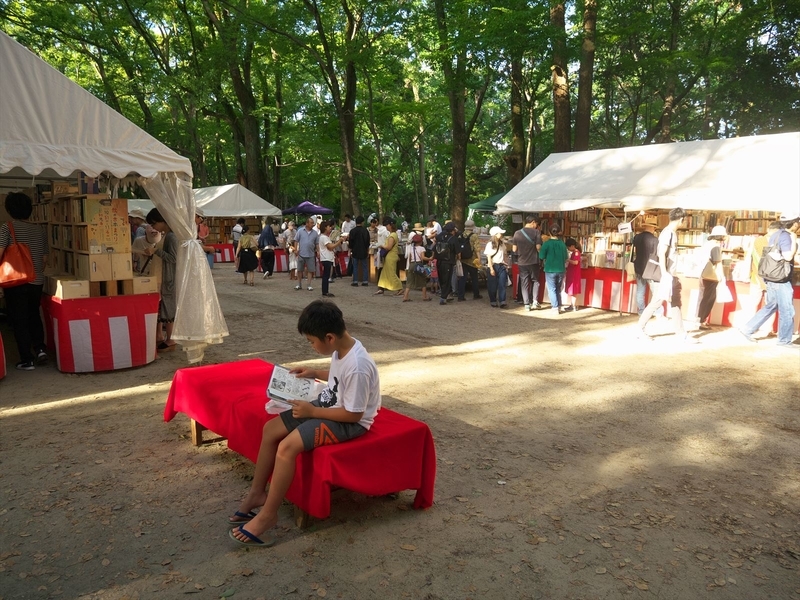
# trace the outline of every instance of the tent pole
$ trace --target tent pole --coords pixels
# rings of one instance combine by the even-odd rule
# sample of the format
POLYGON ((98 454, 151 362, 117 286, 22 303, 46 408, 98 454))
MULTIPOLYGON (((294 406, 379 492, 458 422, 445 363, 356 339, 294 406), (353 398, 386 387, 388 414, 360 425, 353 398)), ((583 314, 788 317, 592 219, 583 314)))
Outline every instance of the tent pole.
MULTIPOLYGON (((626 267, 628 260, 627 245, 629 233, 626 232, 623 243, 623 258, 622 262, 621 285, 619 300, 619 316, 622 317, 622 306, 627 275, 626 267)), ((624 222, 627 222, 627 210, 624 211, 624 222)))

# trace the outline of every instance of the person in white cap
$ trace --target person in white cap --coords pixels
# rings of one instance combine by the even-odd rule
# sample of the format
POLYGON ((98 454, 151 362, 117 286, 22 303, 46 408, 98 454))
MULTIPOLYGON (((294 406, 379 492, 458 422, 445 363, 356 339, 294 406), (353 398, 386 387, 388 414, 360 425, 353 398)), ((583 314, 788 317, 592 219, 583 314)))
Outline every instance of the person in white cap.
POLYGON ((724 280, 722 261, 721 244, 727 236, 727 232, 724 226, 717 224, 712 230, 701 251, 702 258, 700 268, 699 281, 698 316, 701 331, 710 329, 708 322, 710 314, 717 297, 717 286, 719 282, 724 280))
POLYGON ((146 216, 141 208, 131 209, 128 214, 131 231, 131 239, 132 241, 138 238, 144 237, 146 233, 145 226, 146 216))
POLYGON ((506 296, 507 280, 506 251, 503 235, 506 231, 498 226, 493 226, 489 232, 491 239, 487 242, 484 253, 487 257, 488 269, 487 280, 487 284, 490 306, 494 307, 507 308, 506 296))

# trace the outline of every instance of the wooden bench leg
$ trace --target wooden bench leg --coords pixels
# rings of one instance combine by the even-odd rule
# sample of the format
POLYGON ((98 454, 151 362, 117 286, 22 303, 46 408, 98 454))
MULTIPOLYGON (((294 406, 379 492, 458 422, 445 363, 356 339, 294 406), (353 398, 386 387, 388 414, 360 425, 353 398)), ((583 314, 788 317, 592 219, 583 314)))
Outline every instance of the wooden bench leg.
POLYGON ((201 446, 203 443, 203 433, 206 429, 203 425, 193 419, 190 419, 190 425, 192 441, 193 445, 197 446, 201 446))
POLYGON ((294 517, 295 523, 298 528, 304 529, 308 527, 310 523, 310 515, 295 505, 293 505, 294 509, 294 517))

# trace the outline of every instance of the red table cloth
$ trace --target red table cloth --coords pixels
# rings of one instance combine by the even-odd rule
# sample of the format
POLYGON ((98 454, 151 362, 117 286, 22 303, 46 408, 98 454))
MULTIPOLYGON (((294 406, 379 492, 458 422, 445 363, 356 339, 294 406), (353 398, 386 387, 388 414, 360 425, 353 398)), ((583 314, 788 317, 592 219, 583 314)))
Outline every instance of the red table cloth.
MULTIPOLYGON (((382 407, 369 431, 361 437, 341 444, 322 446, 298 456, 296 473, 286 499, 314 517, 325 518, 330 515, 330 496, 332 487, 336 486, 367 495, 379 496, 408 489, 417 489, 413 507, 420 509, 432 507, 436 467, 435 447, 428 425, 382 407)), ((178 412, 182 412, 215 433, 228 439, 229 448, 256 462, 264 423, 275 416, 265 412, 266 390, 273 365, 259 359, 200 367, 180 369, 175 373, 164 412, 164 421, 170 421, 178 412)))
POLYGON ((159 293, 64 300, 46 295, 42 297, 48 346, 56 352, 57 367, 61 372, 74 373, 107 371, 147 365, 156 359, 156 330, 159 300, 159 293))

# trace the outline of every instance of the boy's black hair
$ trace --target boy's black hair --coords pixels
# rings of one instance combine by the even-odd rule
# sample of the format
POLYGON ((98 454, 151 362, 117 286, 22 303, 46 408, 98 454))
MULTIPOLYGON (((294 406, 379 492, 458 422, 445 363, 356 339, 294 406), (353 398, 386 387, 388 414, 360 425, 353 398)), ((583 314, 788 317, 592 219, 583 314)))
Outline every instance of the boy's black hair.
POLYGON ((680 220, 684 219, 687 215, 687 213, 684 209, 680 208, 675 208, 669 211, 669 220, 672 221, 680 220))
POLYGON ((244 225, 246 221, 244 218, 241 217, 237 219, 236 223, 239 224, 244 225))
POLYGON ((364 221, 364 217, 360 215, 358 216, 355 218, 356 225, 361 225, 364 221))
POLYGON ((560 226, 556 224, 552 224, 549 230, 551 235, 554 236, 558 236, 561 232, 560 226))
POLYGON ((247 225, 243 225, 242 228, 241 233, 244 234, 248 233, 249 232, 249 228, 247 225))
POLYGON ((566 242, 565 240, 565 245, 568 247, 573 246, 578 247, 578 245, 577 241, 573 238, 567 238, 566 242))
POLYGON ((154 208, 148 212, 146 218, 146 222, 151 226, 157 223, 166 223, 166 221, 161 215, 158 209, 154 208))
POLYGON ((5 202, 5 209, 13 219, 21 220, 28 219, 32 213, 32 201, 29 196, 21 192, 8 193, 5 202))
POLYGON ((321 340, 329 333, 334 335, 340 337, 346 332, 346 328, 342 312, 337 305, 330 301, 316 300, 305 307, 298 320, 298 332, 303 335, 309 335, 317 338, 321 340))

